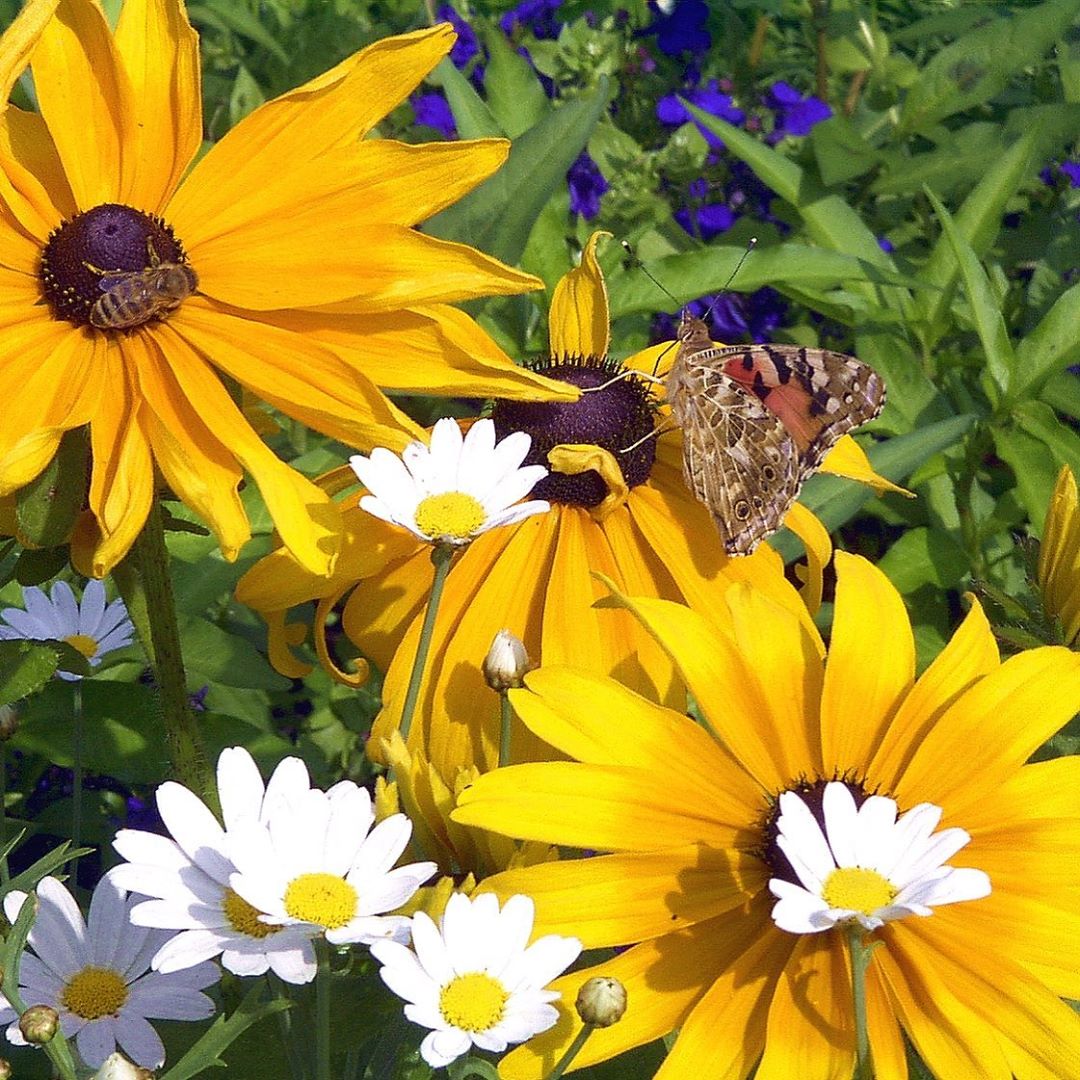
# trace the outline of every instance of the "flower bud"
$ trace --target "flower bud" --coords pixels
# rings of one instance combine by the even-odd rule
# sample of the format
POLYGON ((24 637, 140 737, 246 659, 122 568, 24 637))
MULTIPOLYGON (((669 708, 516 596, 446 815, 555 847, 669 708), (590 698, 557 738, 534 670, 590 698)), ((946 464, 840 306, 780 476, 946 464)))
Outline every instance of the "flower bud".
POLYGON ((100 1069, 94 1076, 93 1080, 153 1080, 153 1075, 151 1071, 134 1065, 118 1052, 113 1052, 103 1063, 100 1069))
POLYGON ((59 1028, 59 1013, 50 1006, 39 1004, 28 1007, 19 1020, 19 1028, 27 1043, 34 1045, 42 1045, 48 1043, 56 1034, 59 1028))
POLYGON ((496 691, 522 687, 524 675, 533 668, 522 641, 508 630, 502 629, 496 635, 483 663, 483 674, 489 686, 496 691))
POLYGON ((583 1022, 601 1028, 610 1026, 619 1021, 625 1013, 627 1005, 627 993, 622 983, 613 977, 592 977, 582 985, 577 995, 575 1006, 579 1016, 583 1022))
POLYGON ((0 1058, 0 1080, 11 1080, 11 1077, 14 1075, 12 1066, 8 1060, 0 1058))

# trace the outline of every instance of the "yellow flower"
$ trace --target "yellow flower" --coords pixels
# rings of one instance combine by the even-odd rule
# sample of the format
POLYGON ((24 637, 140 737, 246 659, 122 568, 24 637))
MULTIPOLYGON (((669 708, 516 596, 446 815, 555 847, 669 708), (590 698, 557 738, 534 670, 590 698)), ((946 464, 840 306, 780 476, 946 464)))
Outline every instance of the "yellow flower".
MULTIPOLYGON (((686 697, 669 657, 626 611, 596 610, 592 603, 608 594, 597 572, 632 593, 684 600, 701 611, 717 607, 730 584, 747 579, 808 619, 806 609, 784 577, 781 558, 764 544, 750 557, 727 559, 707 510, 693 498, 683 482, 679 446, 671 436, 647 440, 637 453, 618 458, 616 453, 653 428, 655 412, 650 386, 627 378, 575 402, 536 406, 500 400, 492 414, 501 437, 528 421, 534 447, 526 461, 547 464, 551 447, 564 447, 557 468, 600 467, 573 475, 552 473, 529 496, 551 500, 552 512, 480 535, 454 561, 439 608, 428 665, 408 743, 452 787, 460 769, 493 769, 498 759, 500 728, 499 696, 487 686, 480 667, 497 631, 507 628, 523 641, 529 656, 541 663, 573 662, 599 672, 617 673, 639 691, 681 709, 686 697)), ((237 598, 262 612, 271 626, 271 657, 278 669, 296 676, 305 670, 285 648, 296 636, 285 620, 286 608, 318 598, 315 641, 322 662, 336 674, 323 640, 322 621, 347 593, 341 624, 347 636, 385 671, 383 707, 368 743, 368 755, 388 765, 384 742, 397 729, 432 576, 428 546, 358 510, 353 494, 343 512, 346 541, 337 568, 329 579, 306 572, 283 548, 262 560, 238 583, 237 598)), ((567 274, 555 288, 550 318, 552 356, 543 373, 576 386, 607 382, 618 366, 602 361, 608 346, 609 322, 606 290, 595 252, 599 233, 589 242, 580 267, 567 274)), ((519 723, 513 729, 511 760, 521 761, 547 758, 552 751, 519 723)), ((336 488, 340 473, 327 480, 336 488)))
POLYGON ((1074 645, 1080 636, 1080 516, 1077 512, 1078 496, 1076 479, 1068 466, 1063 466, 1058 476, 1044 522, 1038 565, 1038 582, 1046 612, 1051 616, 1060 620, 1064 641, 1074 645))
POLYGON ((29 61, 41 113, 6 107, 0 122, 0 328, 5 342, 0 384, 6 419, 0 430, 0 496, 32 481, 53 457, 64 431, 89 424, 93 466, 87 498, 92 517, 74 536, 75 557, 87 572, 102 576, 125 554, 147 518, 157 466, 172 491, 210 524, 229 559, 251 534, 237 491, 244 469, 257 481, 280 535, 305 568, 326 574, 337 552, 339 516, 325 493, 276 458, 253 431, 219 374, 313 428, 357 446, 404 446, 419 431, 377 388, 452 394, 565 396, 565 392, 519 369, 462 313, 445 305, 457 300, 534 288, 539 282, 468 247, 424 236, 411 227, 459 198, 500 166, 508 146, 499 140, 416 146, 365 137, 448 51, 455 37, 446 24, 375 43, 309 83, 255 110, 189 170, 202 142, 198 45, 180 0, 126 0, 114 34, 94 0, 31 0, 0 41, 3 101, 29 61))
MULTIPOLYGON (((882 573, 861 558, 838 552, 836 604, 828 658, 817 632, 750 587, 727 592, 723 625, 675 603, 646 599, 624 600, 675 659, 700 708, 703 724, 643 699, 616 682, 564 668, 543 668, 526 676, 527 689, 510 691, 515 708, 536 735, 575 760, 498 768, 462 794, 454 820, 519 837, 610 853, 500 874, 481 885, 501 895, 525 892, 537 900, 538 932, 574 933, 590 948, 632 945, 616 957, 554 983, 566 1001, 594 973, 620 979, 627 987, 630 1008, 618 1026, 592 1035, 574 1066, 583 1066, 681 1029, 656 1080, 746 1077, 756 1067, 759 1080, 847 1078, 853 1073, 854 1055, 850 976, 843 928, 793 933, 775 924, 774 901, 793 879, 776 823, 801 801, 829 821, 828 787, 854 802, 931 815, 940 809, 951 838, 970 838, 956 859, 967 895, 880 925, 867 980, 869 1031, 878 1080, 906 1079, 905 1034, 938 1080, 980 1077, 1080 1078, 1080 1018, 1058 998, 1080 994, 1080 759, 1066 758, 1026 765, 1033 752, 1080 708, 1080 657, 1061 647, 1041 647, 1001 662, 987 621, 977 604, 935 662, 916 680, 913 635, 901 598, 882 573)), ((572 1038, 578 1023, 566 1014, 557 1028, 503 1060, 500 1075, 515 1080, 544 1075, 572 1038)), ((835 905, 870 912, 892 895, 877 881, 873 900, 835 905)), ((841 882, 849 899, 873 876, 864 871, 841 882)))

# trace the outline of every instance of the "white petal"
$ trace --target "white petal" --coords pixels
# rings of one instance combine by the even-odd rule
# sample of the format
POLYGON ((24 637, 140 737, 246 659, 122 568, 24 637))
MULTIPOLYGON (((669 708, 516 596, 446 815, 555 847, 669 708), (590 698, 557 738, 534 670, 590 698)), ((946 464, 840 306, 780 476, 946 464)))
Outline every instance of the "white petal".
POLYGON ((837 866, 848 867, 857 865, 858 814, 853 795, 846 784, 833 780, 826 785, 823 797, 823 812, 828 842, 837 866))

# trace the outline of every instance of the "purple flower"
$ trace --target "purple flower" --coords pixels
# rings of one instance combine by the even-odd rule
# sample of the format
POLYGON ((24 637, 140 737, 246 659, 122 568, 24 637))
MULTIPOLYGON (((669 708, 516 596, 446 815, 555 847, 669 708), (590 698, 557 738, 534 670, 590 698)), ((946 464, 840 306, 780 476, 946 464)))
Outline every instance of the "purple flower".
POLYGON ((480 52, 479 42, 476 34, 469 23, 450 5, 444 4, 437 10, 437 19, 451 23, 458 36, 457 40, 449 53, 452 63, 459 69, 464 68, 472 58, 480 52))
POLYGON ((739 218, 726 204, 707 204, 696 207, 684 207, 674 213, 675 221, 690 235, 707 241, 731 228, 739 218))
POLYGON ((785 82, 780 81, 774 84, 766 94, 766 105, 775 112, 774 129, 768 141, 777 142, 785 136, 806 136, 814 125, 832 116, 832 110, 828 104, 813 96, 802 97, 795 89, 785 82))
POLYGON ((877 242, 882 251, 886 253, 890 253, 894 251, 894 244, 885 236, 877 237, 877 242))
POLYGON ((504 33, 510 37, 518 26, 528 28, 537 39, 553 39, 558 37, 563 24, 556 18, 555 13, 561 6, 562 0, 522 0, 519 4, 501 17, 499 25, 504 33))
POLYGON ((680 100, 680 96, 701 109, 734 125, 741 125, 745 119, 745 113, 735 106, 730 95, 722 92, 719 88, 716 79, 711 79, 706 87, 689 90, 680 95, 672 94, 661 98, 657 105, 656 114, 661 123, 674 126, 693 120, 712 149, 723 149, 724 144, 717 136, 695 120, 680 100))
POLYGON ((440 92, 421 93, 412 99, 415 121, 419 125, 424 125, 435 129, 446 138, 454 138, 457 134, 456 125, 448 103, 440 92))
POLYGON ((599 212, 601 196, 608 190, 609 185, 599 168, 587 152, 583 151, 567 172, 567 178, 569 190, 571 212, 580 215, 587 221, 593 219, 599 212))
MULTIPOLYGON (((766 287, 749 294, 730 293, 706 295, 687 304, 686 309, 699 318, 705 318, 709 325, 711 335, 715 341, 733 343, 748 336, 755 343, 767 341, 783 320, 787 305, 783 297, 773 289, 766 287)), ((652 322, 652 340, 657 343, 674 339, 677 330, 678 316, 661 312, 652 322)))
POLYGON ((1060 164, 1060 171, 1068 178, 1071 187, 1076 188, 1080 188, 1080 163, 1067 161, 1060 164))
POLYGON ((711 36, 705 28, 709 13, 709 8, 705 0, 677 0, 669 6, 671 10, 665 13, 654 0, 650 0, 649 7, 653 15, 653 20, 640 34, 645 35, 655 35, 657 46, 664 54, 675 58, 684 54, 703 55, 710 49, 712 41, 711 36))

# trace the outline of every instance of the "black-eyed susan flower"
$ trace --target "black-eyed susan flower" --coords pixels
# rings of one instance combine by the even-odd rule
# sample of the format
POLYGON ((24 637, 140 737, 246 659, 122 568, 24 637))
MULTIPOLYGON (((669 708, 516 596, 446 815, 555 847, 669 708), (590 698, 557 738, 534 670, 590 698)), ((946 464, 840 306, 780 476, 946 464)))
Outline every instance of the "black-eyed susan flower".
MULTIPOLYGON (((562 667, 541 668, 510 694, 517 712, 537 735, 575 761, 524 764, 486 774, 460 797, 455 821, 602 854, 496 875, 480 888, 534 896, 540 931, 578 935, 588 947, 629 946, 616 957, 554 983, 568 997, 592 974, 619 978, 630 1003, 620 1024, 592 1035, 573 1066, 582 1066, 680 1029, 657 1080, 709 1077, 819 1080, 852 1076, 855 1053, 852 983, 843 924, 860 915, 874 928, 865 999, 874 1070, 879 1080, 907 1078, 906 1039, 939 1080, 981 1077, 1080 1078, 1080 1018, 1059 999, 1080 994, 1080 758, 1028 763, 1033 751, 1080 709, 1080 657, 1061 647, 1039 647, 1001 662, 991 629, 977 604, 935 662, 916 680, 913 634, 900 596, 880 571, 856 556, 836 553, 838 584, 828 656, 817 631, 754 589, 740 585, 725 594, 726 624, 656 598, 625 600, 676 661, 701 711, 702 725, 633 693, 618 682, 562 667), (840 890, 827 910, 848 912, 831 930, 810 916, 776 925, 786 894, 815 877, 840 890), (956 886, 899 897, 924 872, 956 886), (780 820, 795 807, 794 795, 812 819, 793 831, 780 820), (882 848, 852 853, 874 834, 896 846, 893 864, 882 848), (846 789, 842 807, 822 805, 834 783, 846 789), (851 827, 852 805, 875 826, 851 827), (854 862, 872 875, 841 873, 854 862)), ((573 1038, 577 1024, 569 1018, 502 1061, 499 1074, 509 1080, 544 1076, 573 1038)))
MULTIPOLYGON (((632 593, 685 601, 698 610, 718 610, 731 583, 748 580, 805 618, 807 609, 784 578, 781 559, 767 544, 746 558, 726 558, 708 512, 685 487, 677 433, 649 437, 658 421, 652 385, 630 377, 611 381, 623 367, 606 357, 610 330, 606 286, 596 257, 597 233, 587 245, 581 263, 556 286, 550 313, 551 358, 533 370, 575 388, 606 387, 572 402, 523 407, 521 402, 498 401, 491 416, 500 435, 523 429, 533 440, 527 463, 551 465, 553 471, 532 490, 531 497, 550 501, 553 511, 480 536, 462 553, 447 578, 409 744, 452 790, 462 769, 495 767, 500 749, 500 702, 485 682, 481 666, 497 630, 510 629, 537 663, 573 662, 594 671, 615 672, 637 691, 681 709, 686 696, 670 658, 627 612, 595 609, 592 603, 606 594, 597 572, 632 593)), ((341 678, 326 648, 321 623, 343 597, 342 625, 349 638, 385 671, 384 706, 367 747, 371 757, 387 763, 384 743, 400 723, 429 588, 428 548, 391 535, 359 510, 344 509, 345 543, 339 564, 329 579, 311 574, 284 548, 261 560, 239 583, 237 598, 263 612, 271 627, 271 659, 280 670, 297 676, 306 670, 287 650, 297 633, 285 620, 288 607, 318 598, 315 640, 321 661, 341 678)), ((510 760, 540 760, 552 750, 519 723, 512 728, 510 760)), ((831 550, 825 529, 801 506, 792 509, 819 565, 831 550)), ((863 479, 874 478, 856 445, 847 439, 836 449, 863 479)), ((627 365, 651 372, 659 348, 631 357, 627 365)))
POLYGON ((415 146, 366 137, 451 48, 455 35, 447 24, 375 43, 299 88, 259 107, 191 167, 203 140, 197 43, 180 0, 125 0, 114 34, 96 0, 32 0, 0 40, 2 101, 29 62, 41 112, 29 113, 7 104, 0 140, 0 322, 4 343, 0 388, 7 418, 0 435, 0 495, 31 481, 52 458, 65 431, 88 424, 93 465, 87 495, 90 512, 73 538, 77 565, 98 577, 127 552, 149 514, 157 469, 174 492, 212 526, 227 557, 233 557, 251 531, 237 492, 244 470, 256 480, 283 540, 310 571, 329 572, 337 550, 338 514, 324 492, 280 461, 257 436, 219 374, 307 425, 357 447, 405 445, 419 430, 378 389, 473 395, 565 394, 511 362, 452 301, 533 288, 539 282, 468 247, 424 236, 412 227, 462 196, 501 165, 508 145, 498 140, 415 146))
POLYGON ((457 892, 450 897, 438 926, 422 911, 412 918, 412 949, 393 941, 375 942, 370 949, 381 965, 380 976, 393 992, 406 1001, 404 1013, 415 1024, 430 1029, 419 1047, 422 1057, 433 1069, 447 1066, 474 1046, 497 1054, 554 1026, 559 1015, 553 1003, 561 995, 545 987, 577 959, 582 947, 579 940, 550 934, 531 941, 535 908, 528 896, 510 896, 502 906, 493 895, 470 897, 457 892))
POLYGON ((1039 554, 1037 578, 1044 608, 1048 615, 1059 620, 1064 640, 1074 644, 1080 636, 1080 513, 1076 479, 1069 466, 1063 466, 1059 473, 1045 519, 1039 554))

